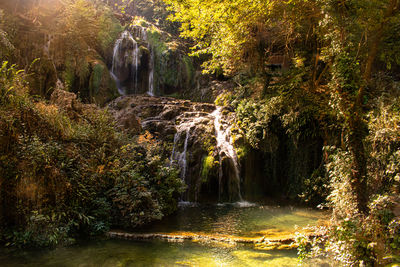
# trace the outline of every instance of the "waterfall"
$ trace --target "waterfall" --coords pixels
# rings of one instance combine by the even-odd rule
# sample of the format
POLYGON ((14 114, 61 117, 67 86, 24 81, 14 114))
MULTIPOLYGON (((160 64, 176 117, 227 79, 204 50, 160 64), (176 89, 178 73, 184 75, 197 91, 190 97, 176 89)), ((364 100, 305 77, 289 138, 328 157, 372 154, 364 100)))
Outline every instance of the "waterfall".
POLYGON ((194 126, 193 122, 188 122, 190 123, 184 123, 180 125, 177 127, 177 131, 174 137, 174 142, 173 149, 171 157, 171 162, 176 161, 177 161, 178 164, 181 170, 181 176, 182 180, 186 182, 186 175, 188 166, 187 158, 188 144, 190 136, 190 131, 193 126, 194 126), (183 132, 185 132, 185 139, 184 143, 183 150, 182 152, 178 152, 177 149, 178 142, 179 142, 183 132))
POLYGON ((43 47, 44 53, 50 58, 51 58, 50 53, 50 46, 53 38, 52 35, 48 34, 49 35, 45 35, 45 43, 43 47))
POLYGON ((134 79, 135 85, 134 89, 134 93, 138 93, 138 80, 139 60, 139 47, 137 41, 135 44, 135 47, 133 51, 133 57, 132 59, 133 63, 132 65, 133 69, 133 73, 135 73, 134 79))
MULTIPOLYGON (((240 170, 237 155, 232 143, 232 139, 230 134, 231 126, 223 120, 222 108, 218 107, 212 113, 200 112, 185 112, 178 117, 180 124, 175 126, 176 131, 173 144, 172 153, 170 157, 171 166, 175 162, 179 167, 181 171, 181 178, 189 188, 194 186, 198 186, 197 180, 201 178, 192 176, 197 175, 190 171, 192 167, 192 153, 197 149, 193 146, 198 138, 197 134, 201 133, 200 129, 201 125, 208 125, 213 122, 216 144, 214 153, 218 155, 219 159, 219 166, 218 177, 219 186, 218 193, 220 202, 222 193, 226 190, 230 200, 237 200, 242 201, 240 182, 240 170), (197 183, 192 185, 189 183, 197 183)), ((195 201, 198 195, 195 195, 195 201)))
POLYGON ((178 132, 176 132, 174 136, 173 150, 172 151, 170 159, 170 166, 171 166, 174 160, 175 153, 176 151, 176 147, 178 143, 180 137, 180 133, 178 132))
MULTIPOLYGON (((138 25, 134 25, 132 29, 134 34, 138 39, 143 41, 147 43, 147 47, 150 53, 150 55, 148 67, 149 67, 148 72, 148 87, 147 94, 151 96, 155 96, 154 87, 154 52, 153 48, 148 41, 147 29, 143 27, 138 25)), ((135 73, 137 78, 137 76, 138 71, 136 68, 136 72, 135 73)))
POLYGON ((183 132, 177 131, 177 132, 174 137, 174 141, 172 153, 170 159, 171 163, 175 160, 176 160, 181 170, 181 179, 185 182, 186 182, 187 162, 187 151, 188 143, 190 136, 190 127, 186 127, 184 131, 186 132, 186 135, 184 143, 184 148, 182 152, 181 153, 177 152, 176 151, 176 147, 178 144, 179 139, 180 141, 181 133, 183 132))
POLYGON ((147 41, 147 30, 146 28, 139 25, 133 25, 132 28, 132 30, 135 36, 140 39, 146 41, 147 41))
POLYGON ((187 153, 188 141, 190 137, 190 128, 187 128, 186 131, 186 135, 184 145, 184 150, 180 157, 179 161, 181 166, 182 166, 182 176, 184 181, 186 182, 187 165, 187 153))
POLYGON ((113 51, 113 58, 111 71, 111 75, 116 82, 118 90, 121 95, 125 95, 127 92, 126 88, 124 88, 122 84, 120 72, 126 68, 129 63, 129 59, 133 60, 130 62, 132 70, 132 73, 136 74, 133 78, 134 90, 136 93, 137 89, 137 79, 138 81, 137 75, 138 66, 139 50, 138 44, 132 36, 129 31, 125 30, 117 40, 114 46, 113 51), (131 56, 129 53, 129 49, 125 49, 130 46, 127 44, 132 44, 133 48, 131 56))
POLYGON ((149 95, 154 96, 154 50, 148 42, 147 35, 147 29, 143 27, 135 25, 136 26, 131 26, 131 32, 126 29, 116 41, 113 50, 113 56, 112 65, 110 73, 113 78, 116 82, 118 90, 121 95, 125 95, 131 93, 136 94, 141 93, 145 89, 149 95), (143 61, 142 52, 140 46, 146 46, 149 52, 148 64, 144 64, 143 61), (147 73, 146 70, 142 71, 141 68, 142 64, 144 66, 148 66, 148 75, 147 79, 148 83, 148 88, 144 88, 147 84, 142 82, 147 80, 143 77, 143 73, 147 73))
POLYGON ((150 96, 154 96, 155 95, 154 92, 154 52, 153 48, 151 48, 150 55, 149 76, 149 88, 148 93, 150 96))
POLYGON ((224 155, 230 159, 233 164, 234 178, 236 183, 238 194, 239 200, 242 200, 240 184, 240 173, 238 161, 236 152, 232 144, 232 139, 230 135, 230 131, 232 126, 225 125, 222 121, 222 116, 221 107, 217 107, 215 111, 211 114, 214 118, 215 135, 216 135, 218 153, 220 166, 219 167, 219 186, 221 191, 222 185, 222 179, 224 174, 223 171, 222 161, 224 155))
POLYGON ((208 120, 207 116, 201 115, 198 113, 187 112, 181 115, 184 121, 175 127, 176 131, 174 138, 174 142, 172 152, 170 159, 171 164, 174 162, 176 162, 180 168, 181 172, 181 179, 189 186, 190 186, 189 182, 187 178, 188 174, 189 163, 188 159, 189 155, 189 143, 192 137, 192 133, 196 126, 198 124, 206 120, 208 120), (180 153, 178 150, 178 145, 182 141, 183 141, 183 149, 180 153), (185 115, 190 115, 195 117, 185 117, 185 115), (185 141, 181 140, 184 135, 185 137, 185 141))

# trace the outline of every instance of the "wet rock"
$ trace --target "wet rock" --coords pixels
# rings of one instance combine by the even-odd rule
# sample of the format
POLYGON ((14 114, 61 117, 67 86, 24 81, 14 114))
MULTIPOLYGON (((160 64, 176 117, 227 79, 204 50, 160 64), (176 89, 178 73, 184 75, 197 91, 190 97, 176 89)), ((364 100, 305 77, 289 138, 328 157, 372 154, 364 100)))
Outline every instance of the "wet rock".
POLYGON ((181 169, 181 177, 189 188, 183 195, 183 199, 196 202, 205 200, 220 201, 235 201, 240 199, 239 171, 237 160, 233 147, 227 144, 232 141, 230 131, 234 118, 230 113, 223 109, 211 104, 199 103, 165 97, 154 97, 146 95, 131 95, 117 98, 109 104, 109 109, 116 119, 119 125, 136 133, 140 132, 139 121, 142 129, 148 131, 155 137, 171 147, 171 154, 170 158, 171 164, 181 169), (218 126, 214 123, 218 118, 218 126), (130 117, 134 122, 129 123, 130 117))
MULTIPOLYGON (((227 235, 190 232, 164 233, 150 233, 146 234, 119 232, 112 231, 107 233, 107 236, 111 238, 134 240, 148 240, 157 239, 164 240, 168 242, 180 242, 187 241, 207 243, 224 244, 236 245, 237 244, 248 244, 253 245, 256 250, 266 251, 273 250, 285 250, 298 248, 295 242, 295 232, 284 238, 247 237, 242 237, 227 235)), ((315 232, 313 233, 306 233, 307 236, 314 237, 321 235, 315 232)))
POLYGON ((216 107, 214 106, 216 105, 205 103, 199 103, 201 104, 196 104, 194 107, 195 110, 197 111, 201 111, 210 113, 214 111, 216 107))

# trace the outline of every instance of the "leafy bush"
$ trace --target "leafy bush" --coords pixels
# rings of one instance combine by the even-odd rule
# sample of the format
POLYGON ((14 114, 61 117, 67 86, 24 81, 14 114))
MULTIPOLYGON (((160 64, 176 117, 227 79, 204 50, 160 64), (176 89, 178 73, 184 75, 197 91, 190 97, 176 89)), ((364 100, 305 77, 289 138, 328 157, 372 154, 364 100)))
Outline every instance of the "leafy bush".
POLYGON ((147 134, 132 138, 118 131, 108 113, 89 106, 85 108, 78 114, 67 113, 55 106, 29 96, 24 88, 24 74, 13 66, 9 67, 4 63, 0 73, 0 185, 0 207, 7 207, 0 209, 0 240, 8 245, 17 246, 52 246, 60 244, 70 244, 75 238, 103 233, 113 226, 134 227, 159 218, 174 211, 177 205, 176 200, 182 189, 182 183, 178 176, 178 171, 172 168, 165 167, 167 158, 164 148, 147 134))
MULTIPOLYGON (((341 264, 347 266, 363 265, 367 266, 382 265, 399 262, 398 258, 394 256, 400 252, 399 242, 400 234, 400 226, 398 212, 396 217, 396 210, 400 206, 399 193, 399 178, 400 174, 399 163, 400 142, 398 126, 400 121, 399 112, 396 108, 399 98, 388 99, 382 96, 377 102, 376 108, 371 111, 368 117, 369 134, 364 142, 368 150, 368 171, 367 175, 369 202, 367 215, 360 213, 357 206, 354 193, 351 188, 352 158, 348 150, 331 147, 326 147, 325 151, 330 155, 326 166, 330 180, 331 191, 328 199, 333 212, 331 226, 324 242, 324 249, 318 252, 331 258, 341 264)), ((322 243, 314 244, 310 241, 301 240, 302 244, 301 256, 306 256, 310 250, 320 247, 322 243)))

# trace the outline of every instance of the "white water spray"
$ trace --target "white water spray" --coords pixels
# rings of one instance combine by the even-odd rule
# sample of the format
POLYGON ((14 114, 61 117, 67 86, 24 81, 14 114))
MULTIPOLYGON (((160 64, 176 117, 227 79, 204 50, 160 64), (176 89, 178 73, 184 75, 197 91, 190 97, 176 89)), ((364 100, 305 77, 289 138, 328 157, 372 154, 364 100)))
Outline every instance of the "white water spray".
POLYGON ((220 166, 219 173, 219 183, 221 188, 223 174, 222 163, 222 159, 224 154, 230 159, 232 160, 234 172, 234 177, 237 185, 238 195, 239 199, 242 200, 241 192, 240 187, 240 174, 238 161, 237 154, 232 144, 232 139, 230 133, 232 126, 223 123, 222 118, 222 107, 217 107, 215 111, 211 114, 214 118, 214 122, 215 132, 217 142, 217 146, 219 157, 220 166))
POLYGON ((222 180, 224 176, 223 164, 223 159, 227 158, 232 162, 231 166, 233 170, 233 176, 228 178, 233 179, 236 190, 232 190, 237 193, 237 198, 242 201, 240 185, 240 171, 236 152, 232 144, 232 139, 230 134, 231 128, 227 123, 223 121, 222 108, 217 107, 215 111, 210 114, 197 114, 194 112, 187 112, 182 116, 183 122, 176 126, 176 133, 174 137, 174 142, 172 152, 170 159, 171 165, 174 161, 179 165, 181 172, 181 179, 189 186, 189 181, 193 179, 188 179, 189 162, 190 144, 195 132, 196 126, 199 124, 213 120, 215 129, 215 135, 217 143, 216 149, 218 153, 220 166, 219 171, 219 187, 221 192, 223 186, 222 184, 222 180), (178 144, 183 144, 183 149, 178 149, 178 144))
POLYGON ((113 51, 113 58, 111 71, 111 75, 117 84, 118 90, 121 95, 124 95, 130 92, 136 94, 141 92, 140 87, 142 83, 139 83, 140 77, 140 64, 141 66, 140 57, 141 59, 140 41, 147 43, 147 47, 150 53, 149 57, 148 74, 148 88, 147 93, 152 96, 155 96, 154 87, 154 52, 147 39, 147 29, 140 26, 133 26, 132 30, 133 36, 127 29, 122 33, 120 37, 116 40, 113 51), (131 65, 130 74, 130 78, 131 88, 124 88, 123 83, 127 84, 126 81, 121 81, 118 76, 118 72, 128 67, 129 63, 131 65))
POLYGON ((139 51, 138 44, 132 36, 129 31, 125 30, 117 40, 114 46, 113 53, 113 58, 111 71, 111 75, 117 83, 118 90, 120 94, 124 95, 128 92, 121 86, 121 82, 119 78, 117 73, 119 69, 126 67, 128 60, 131 56, 131 63, 132 73, 135 73, 135 76, 133 77, 135 86, 134 91, 137 92, 137 75, 138 65, 139 51), (124 42, 131 42, 133 46, 132 54, 130 56, 128 48, 123 50, 124 42))
POLYGON ((154 90, 154 51, 151 47, 150 50, 150 57, 149 74, 149 88, 148 93, 150 96, 154 96, 155 95, 154 90))

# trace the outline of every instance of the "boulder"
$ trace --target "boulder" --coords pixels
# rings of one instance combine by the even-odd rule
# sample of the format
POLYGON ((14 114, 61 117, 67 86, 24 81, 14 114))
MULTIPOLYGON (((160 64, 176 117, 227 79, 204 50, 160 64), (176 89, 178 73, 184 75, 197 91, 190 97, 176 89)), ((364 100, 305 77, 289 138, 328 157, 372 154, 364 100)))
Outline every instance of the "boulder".
POLYGON ((71 92, 66 91, 61 89, 55 89, 51 95, 50 99, 50 103, 57 106, 61 109, 65 111, 71 118, 75 119, 79 117, 79 115, 80 115, 86 112, 91 112, 97 109, 96 105, 92 104, 84 104, 79 101, 76 94, 71 92))

